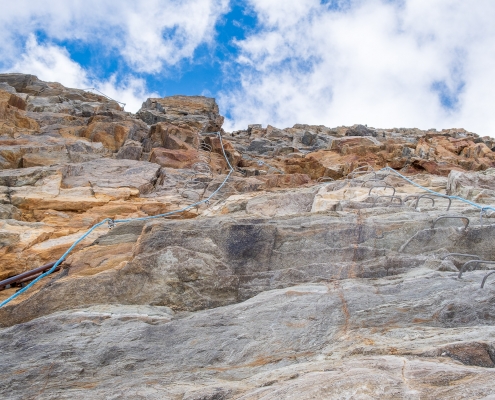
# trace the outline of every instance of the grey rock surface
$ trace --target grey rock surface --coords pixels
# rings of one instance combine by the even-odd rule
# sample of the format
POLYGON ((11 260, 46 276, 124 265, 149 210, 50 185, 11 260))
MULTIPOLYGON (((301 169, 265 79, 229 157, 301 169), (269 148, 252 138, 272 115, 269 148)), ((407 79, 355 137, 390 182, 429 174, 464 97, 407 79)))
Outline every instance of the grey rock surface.
MULTIPOLYGON (((221 131, 223 120, 214 99, 198 96, 177 96, 146 100, 137 116, 123 111, 118 103, 106 97, 22 74, 0 74, 0 281, 60 258, 77 239, 88 233, 63 262, 61 270, 45 278, 0 309, 0 399, 161 399, 194 400, 253 399, 493 399, 495 358, 495 277, 492 263, 471 263, 460 279, 459 271, 469 259, 495 260, 493 212, 484 212, 480 221, 480 209, 456 199, 450 205, 444 193, 459 195, 487 205, 494 203, 495 140, 459 129, 438 131, 400 128, 378 129, 362 125, 331 127, 300 124, 287 128, 251 124, 247 129, 218 136, 203 133, 221 131), (386 164, 439 196, 418 198, 425 191, 383 168, 386 164), (92 225, 109 218, 118 221, 87 231, 92 225), (207 203, 194 203, 215 194, 207 203), (187 189, 197 197, 183 195, 187 189)), ((26 281, 0 287, 0 302, 14 294, 26 281)))
POLYGON ((242 303, 187 315, 175 314, 158 307, 103 306, 58 313, 2 330, 0 336, 2 378, 1 395, 14 399, 35 396, 42 398, 92 398, 105 397, 166 399, 235 398, 367 398, 443 398, 449 395, 458 398, 488 398, 493 392, 492 370, 495 350, 493 316, 489 310, 495 292, 478 290, 478 280, 458 281, 448 273, 417 270, 401 277, 383 278, 372 281, 345 280, 316 285, 303 285, 266 292, 242 303), (462 307, 473 302, 484 305, 485 309, 476 307, 462 307), (458 294, 454 300, 451 295, 453 290, 458 294))

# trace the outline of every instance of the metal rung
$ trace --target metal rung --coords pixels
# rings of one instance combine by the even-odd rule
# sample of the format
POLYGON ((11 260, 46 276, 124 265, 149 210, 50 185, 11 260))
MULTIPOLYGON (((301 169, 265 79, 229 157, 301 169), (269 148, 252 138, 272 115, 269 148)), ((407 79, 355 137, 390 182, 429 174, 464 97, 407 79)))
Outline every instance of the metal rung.
POLYGON ((447 215, 445 216, 441 216, 436 219, 433 223, 432 225, 432 229, 434 229, 437 222, 442 219, 462 219, 464 222, 465 220, 465 228, 466 230, 468 226, 470 221, 469 222, 469 218, 462 216, 451 216, 447 215))
POLYGON ((377 185, 370 188, 368 195, 369 197, 371 194, 371 192, 373 189, 382 187, 386 189, 388 188, 393 189, 393 195, 395 195, 396 191, 395 187, 389 185, 385 183, 386 184, 377 185))
MULTIPOLYGON (((411 195, 407 196, 404 200, 404 203, 410 199, 419 199, 417 198, 421 195, 411 195)), ((434 208, 435 204, 435 200, 431 197, 424 197, 431 200, 432 201, 432 205, 434 208)))
POLYGON ((378 199, 383 198, 389 198, 391 199, 389 203, 390 204, 392 204, 394 199, 398 199, 401 206, 403 205, 403 201, 402 201, 401 197, 393 195, 391 196, 378 196, 374 198, 373 205, 374 207, 376 204, 378 199))
MULTIPOLYGON (((9 288, 22 281, 33 279, 40 274, 48 270, 54 266, 56 262, 52 262, 39 267, 34 269, 0 281, 0 290, 3 290, 9 288)), ((58 271, 61 267, 59 264, 54 271, 58 271)))
POLYGON ((467 254, 461 253, 450 253, 440 258, 443 260, 448 257, 452 256, 465 257, 475 258, 475 259, 479 260, 482 258, 476 255, 467 254))
POLYGON ((493 271, 491 272, 486 275, 485 276, 482 281, 481 286, 481 288, 483 288, 487 279, 490 275, 495 274, 495 271, 493 271))
POLYGON ((479 263, 491 265, 495 264, 495 261, 474 260, 473 260, 466 262, 461 268, 459 273, 458 278, 461 278, 464 271, 468 265, 475 263, 479 263))
POLYGON ((439 194, 438 195, 434 194, 425 194, 418 196, 414 207, 415 208, 419 207, 418 206, 419 200, 422 198, 426 198, 439 197, 444 198, 449 200, 449 204, 446 211, 449 211, 452 201, 450 197, 439 194))

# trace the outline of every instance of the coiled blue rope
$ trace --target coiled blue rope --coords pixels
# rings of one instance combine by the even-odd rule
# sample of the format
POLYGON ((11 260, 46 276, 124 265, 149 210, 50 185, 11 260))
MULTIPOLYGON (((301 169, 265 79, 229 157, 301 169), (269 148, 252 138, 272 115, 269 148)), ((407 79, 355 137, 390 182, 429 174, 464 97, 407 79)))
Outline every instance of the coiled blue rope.
POLYGON ((234 169, 230 163, 224 149, 222 138, 220 132, 213 132, 210 134, 216 134, 219 138, 223 155, 228 165, 230 170, 223 182, 209 197, 203 200, 199 201, 181 209, 153 216, 126 219, 114 220, 107 218, 100 222, 94 225, 84 234, 72 244, 69 248, 56 262, 50 269, 42 274, 31 282, 26 286, 5 300, 0 303, 0 308, 2 307, 20 295, 36 284, 38 281, 54 272, 55 270, 63 261, 73 249, 93 231, 107 222, 111 227, 116 223, 123 223, 133 221, 141 221, 164 217, 186 211, 201 204, 208 203, 221 189, 226 183, 234 171, 234 169))

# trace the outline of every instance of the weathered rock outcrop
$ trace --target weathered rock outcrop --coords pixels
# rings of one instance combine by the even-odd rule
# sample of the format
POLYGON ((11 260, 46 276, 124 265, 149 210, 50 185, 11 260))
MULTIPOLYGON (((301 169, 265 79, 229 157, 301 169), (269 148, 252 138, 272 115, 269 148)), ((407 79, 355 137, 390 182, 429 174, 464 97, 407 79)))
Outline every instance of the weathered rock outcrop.
POLYGON ((149 125, 155 124, 159 122, 165 122, 177 127, 198 132, 215 132, 221 129, 224 119, 219 113, 219 109, 214 99, 201 96, 182 96, 178 95, 165 98, 151 98, 146 100, 138 112, 138 116, 149 125))
MULTIPOLYGON (((199 96, 178 96, 146 100, 137 115, 125 112, 116 101, 90 92, 40 80, 32 75, 0 73, 0 281, 57 259, 90 227, 106 218, 131 221, 97 227, 66 257, 61 268, 0 309, 0 397, 5 398, 136 398, 192 400, 235 399, 307 399, 378 398, 389 399, 492 398, 495 361, 495 296, 493 275, 480 287, 481 281, 493 264, 472 264, 459 279, 459 271, 470 259, 495 260, 493 212, 487 208, 480 219, 480 209, 460 200, 449 201, 444 195, 456 195, 487 206, 495 204, 495 140, 462 130, 379 129, 361 125, 334 128, 299 124, 283 129, 255 124, 242 131, 225 133, 216 100, 199 96), (432 192, 428 193, 388 170, 379 170, 388 165, 432 192), (163 219, 135 219, 186 209, 163 219), (213 195, 208 204, 195 202, 213 195), (208 134, 220 130, 223 138, 208 134)), ((0 302, 13 294, 29 280, 10 287, 0 286, 0 302)))
POLYGON ((491 168, 487 170, 479 173, 469 173, 457 171, 453 171, 449 174, 449 178, 447 184, 447 193, 465 198, 483 204, 495 204, 495 168, 491 168))

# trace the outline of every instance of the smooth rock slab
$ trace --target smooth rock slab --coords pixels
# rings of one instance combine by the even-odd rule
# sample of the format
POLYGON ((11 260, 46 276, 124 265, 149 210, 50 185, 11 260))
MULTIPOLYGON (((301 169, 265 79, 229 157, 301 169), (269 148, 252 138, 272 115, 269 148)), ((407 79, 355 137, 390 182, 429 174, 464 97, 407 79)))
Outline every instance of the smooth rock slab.
MULTIPOLYGON (((187 315, 174 315, 165 308, 117 306, 103 306, 59 313, 0 330, 0 395, 5 398, 18 399, 36 395, 40 398, 96 398, 103 397, 167 399, 221 399, 336 398, 434 399, 448 397, 474 399, 488 398, 493 392, 493 370, 464 364, 446 351, 453 346, 468 348, 473 340, 484 343, 486 349, 493 349, 493 321, 482 319, 477 321, 491 326, 465 328, 460 320, 456 328, 432 327, 428 320, 411 320, 415 310, 421 319, 426 312, 434 317, 452 288, 439 274, 423 272, 399 279, 356 282, 349 280, 341 284, 297 286, 263 293, 243 303, 187 315), (445 287, 443 291, 424 291, 426 280, 434 280, 445 287)), ((473 303, 474 283, 463 282, 459 300, 473 303)), ((476 293, 477 301, 492 301, 492 289, 476 293)))

